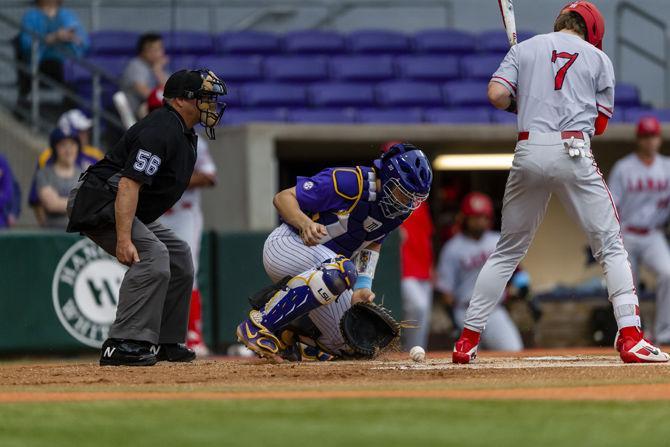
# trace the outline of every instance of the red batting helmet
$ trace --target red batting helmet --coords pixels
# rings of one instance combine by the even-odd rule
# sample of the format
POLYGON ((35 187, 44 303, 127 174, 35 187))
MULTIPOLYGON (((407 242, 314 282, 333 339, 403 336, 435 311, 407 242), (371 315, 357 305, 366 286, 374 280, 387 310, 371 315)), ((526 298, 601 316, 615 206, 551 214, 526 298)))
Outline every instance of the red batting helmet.
POLYGON ((494 212, 492 200, 485 194, 478 192, 471 192, 464 197, 461 203, 461 212, 465 217, 476 216, 485 216, 492 219, 494 212))
POLYGON ((602 50, 602 42, 605 31, 605 22, 603 16, 595 5, 588 1, 573 1, 562 8, 559 14, 560 15, 567 12, 574 12, 581 16, 586 25, 586 32, 587 30, 586 40, 598 48, 602 50))
POLYGON ((659 121, 656 117, 652 116, 644 116, 638 121, 637 128, 637 137, 657 136, 661 134, 661 125, 659 121))

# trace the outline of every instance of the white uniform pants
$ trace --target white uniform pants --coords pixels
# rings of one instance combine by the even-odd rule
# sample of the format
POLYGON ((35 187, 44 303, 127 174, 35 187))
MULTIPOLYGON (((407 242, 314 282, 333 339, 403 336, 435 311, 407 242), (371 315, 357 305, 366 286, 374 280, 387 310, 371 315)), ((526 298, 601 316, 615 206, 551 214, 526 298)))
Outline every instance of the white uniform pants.
POLYGON ((654 337, 656 342, 662 344, 670 344, 670 248, 664 234, 659 230, 654 230, 645 235, 636 234, 624 231, 624 243, 629 255, 629 259, 634 271, 638 271, 638 266, 642 264, 651 270, 656 276, 656 312, 654 330, 654 337))
MULTIPOLYGON (((591 154, 588 139, 584 148, 588 157, 569 157, 559 133, 531 133, 529 140, 517 142, 513 164, 507 182, 503 203, 501 237, 494 253, 490 256, 478 277, 470 304, 466 312, 465 327, 481 332, 486 326, 487 320, 496 307, 506 285, 518 264, 524 257, 545 214, 551 195, 555 193, 571 217, 579 223, 586 235, 595 258, 602 266, 606 280, 609 298, 616 306, 638 303, 627 253, 624 248, 614 205, 604 180, 591 154)), ((556 271, 556 277, 560 278, 561 271, 556 271)), ((640 321, 634 316, 628 319, 640 321)))
MULTIPOLYGON (((523 350, 523 342, 520 334, 518 328, 505 308, 499 305, 495 307, 487 322, 486 328, 481 336, 479 347, 485 350, 515 352, 523 350)), ((459 327, 463 327, 463 321, 465 317, 465 309, 457 307, 454 311, 455 324, 459 327)))
POLYGON ((433 290, 431 281, 414 278, 405 278, 401 280, 401 291, 403 310, 403 318, 410 321, 417 328, 407 328, 402 330, 402 344, 404 349, 408 350, 415 346, 420 346, 425 349, 427 345, 430 326, 430 319, 432 304, 432 298, 433 290))
POLYGON ((171 213, 167 213, 161 216, 159 220, 162 224, 169 228, 176 234, 178 238, 184 241, 189 245, 193 259, 194 273, 195 271, 193 289, 197 290, 197 276, 199 265, 199 261, 200 249, 203 225, 203 216, 199 207, 184 209, 180 209, 171 213))

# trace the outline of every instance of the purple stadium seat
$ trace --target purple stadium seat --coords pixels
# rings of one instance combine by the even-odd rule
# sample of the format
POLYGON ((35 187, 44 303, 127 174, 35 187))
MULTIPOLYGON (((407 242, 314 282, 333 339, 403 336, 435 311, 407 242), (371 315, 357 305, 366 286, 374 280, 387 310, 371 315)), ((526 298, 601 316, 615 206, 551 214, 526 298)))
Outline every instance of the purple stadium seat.
POLYGON ((476 38, 471 34, 463 31, 443 29, 434 29, 421 31, 415 34, 414 39, 415 50, 419 53, 439 53, 466 54, 474 52, 476 48, 477 42, 476 38))
POLYGON ((200 31, 175 31, 164 33, 163 38, 167 54, 186 54, 190 55, 209 54, 213 53, 213 41, 212 36, 208 33, 200 31))
POLYGON ((640 102, 639 93, 637 87, 633 85, 629 84, 622 83, 618 83, 615 88, 615 106, 636 107, 640 106, 640 102))
POLYGON ((98 31, 90 33, 90 45, 89 56, 100 55, 125 55, 132 56, 136 54, 136 48, 139 35, 137 32, 123 31, 106 30, 104 31, 98 31))
POLYGON ((490 105, 487 95, 487 90, 488 82, 468 81, 458 81, 444 84, 443 91, 447 104, 453 107, 481 107, 490 105))
POLYGON ((170 71, 174 72, 179 70, 186 69, 198 69, 202 66, 198 66, 196 62, 196 57, 191 55, 171 55, 169 62, 170 71))
POLYGON ((235 82, 252 82, 263 78, 261 57, 257 56, 203 56, 196 60, 197 67, 202 68, 206 67, 218 74, 226 82, 232 81, 235 82))
POLYGON ((233 83, 226 82, 226 85, 228 93, 222 97, 223 102, 227 103, 227 108, 225 113, 229 113, 229 107, 236 107, 241 105, 241 88, 240 84, 235 82, 233 83))
POLYGON ((489 80, 493 74, 498 68, 503 58, 503 54, 498 54, 494 55, 472 55, 466 56, 461 59, 461 71, 463 78, 475 80, 489 80))
POLYGON ((234 108, 225 112, 222 118, 222 125, 239 125, 254 122, 284 122, 285 120, 286 110, 281 108, 269 109, 244 109, 234 108))
POLYGON ((459 123, 466 124, 470 123, 475 124, 488 124, 491 122, 490 109, 482 108, 467 108, 465 109, 429 109, 424 112, 424 121, 432 123, 459 123))
POLYGON ((359 123, 376 124, 387 123, 410 124, 422 123, 422 110, 415 108, 399 108, 397 109, 360 109, 357 113, 359 123))
POLYGON ((428 83, 405 81, 389 81, 377 85, 376 89, 377 99, 379 104, 390 107, 415 106, 439 106, 444 104, 442 93, 439 86, 434 84, 428 83))
POLYGON ((260 84, 248 84, 243 87, 241 91, 243 105, 253 107, 273 107, 292 106, 299 107, 306 106, 306 89, 302 86, 289 84, 271 83, 264 83, 260 84))
POLYGON ((518 115, 501 110, 495 109, 491 109, 491 119, 492 123, 496 124, 505 125, 517 125, 517 116, 518 115))
POLYGON ((283 47, 287 53, 302 54, 337 54, 345 51, 345 40, 343 36, 337 32, 313 30, 305 30, 286 33, 283 38, 283 47))
POLYGON ((387 80, 394 77, 393 59, 389 56, 336 56, 330 59, 330 70, 332 78, 344 81, 361 81, 370 82, 387 80))
MULTIPOLYGON (((87 61, 105 71, 114 78, 119 79, 126 65, 130 58, 127 56, 110 56, 98 56, 87 58, 87 61)), ((64 69, 64 73, 65 81, 69 83, 85 83, 90 82, 92 75, 90 71, 72 61, 66 61, 64 69)))
POLYGON ((217 36, 217 43, 216 48, 219 53, 244 54, 272 54, 280 52, 279 38, 274 34, 266 32, 252 31, 239 31, 241 32, 229 33, 217 36))
MULTIPOLYGON (((505 30, 496 30, 494 31, 487 31, 480 34, 478 40, 477 51, 484 53, 499 53, 506 54, 509 50, 509 44, 505 30)), ((527 31, 519 31, 517 34, 517 39, 519 43, 534 36, 535 33, 527 31)))
MULTIPOLYGON (((664 122, 670 122, 670 109, 653 109, 637 108, 628 109, 625 113, 625 122, 636 123, 640 120, 639 119, 645 116, 655 116, 659 121, 664 122)), ((615 114, 618 112, 615 110, 615 114)))
POLYGON ((628 113, 636 110, 651 110, 645 107, 637 108, 615 107, 613 116, 609 121, 610 124, 614 123, 619 124, 626 122, 626 117, 628 113))
POLYGON ((322 56, 270 56, 265 59, 264 64, 264 69, 266 77, 270 80, 280 82, 311 82, 320 81, 328 78, 328 74, 327 59, 322 56))
POLYGON ((347 39, 349 48, 351 52, 372 54, 377 53, 391 53, 395 54, 400 53, 404 53, 410 50, 409 39, 405 34, 399 32, 384 30, 361 30, 350 33, 347 39))
POLYGON ((287 118, 288 122, 303 123, 313 123, 315 124, 324 123, 343 124, 355 122, 355 114, 353 109, 326 110, 322 109, 295 109, 289 111, 287 118))
POLYGON ((460 78, 460 69, 458 57, 441 55, 439 56, 428 56, 430 55, 416 56, 401 56, 396 59, 396 63, 401 77, 418 81, 422 81, 443 82, 460 78))
POLYGON ((319 83, 311 85, 308 89, 312 104, 319 107, 344 107, 355 106, 359 107, 372 106, 375 104, 374 88, 370 85, 346 83, 319 83))

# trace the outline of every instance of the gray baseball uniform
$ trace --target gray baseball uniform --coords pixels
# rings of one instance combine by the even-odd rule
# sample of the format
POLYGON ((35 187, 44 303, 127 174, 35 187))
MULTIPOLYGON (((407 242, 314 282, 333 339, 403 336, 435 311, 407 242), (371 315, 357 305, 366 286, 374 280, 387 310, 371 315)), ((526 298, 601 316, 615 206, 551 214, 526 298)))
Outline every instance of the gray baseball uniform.
MULTIPOLYGON (((444 293, 448 293, 454 296, 454 322, 457 327, 462 329, 467 308, 478 276, 487 259, 494 251, 500 236, 498 232, 486 231, 478 241, 461 233, 456 235, 443 246, 438 262, 436 288, 444 293)), ((481 344, 483 348, 493 350, 516 351, 523 349, 523 345, 519 331, 506 310, 503 306, 496 306, 492 312, 487 323, 486 330, 482 333, 481 344)))
POLYGON ((622 242, 615 208, 608 189, 590 150, 590 138, 594 133, 594 124, 598 111, 611 117, 614 100, 614 75, 611 62, 604 53, 575 35, 559 32, 536 36, 511 48, 491 81, 501 83, 516 97, 519 111, 518 124, 520 131, 530 133, 517 143, 503 201, 501 239, 479 274, 463 326, 479 332, 483 330, 515 268, 525 255, 542 220, 552 194, 556 194, 572 218, 579 222, 588 239, 594 256, 603 267, 610 300, 613 304, 619 327, 640 326, 640 320, 635 311, 638 301, 634 287, 632 274, 622 242), (560 131, 580 131, 568 139, 564 138, 560 131), (580 149, 583 156, 567 153, 573 149, 580 149))
POLYGON ((636 154, 630 154, 617 162, 614 166, 608 181, 619 214, 625 246, 628 252, 631 264, 635 272, 639 264, 644 264, 656 274, 657 283, 656 298, 656 318, 654 332, 657 343, 670 344, 670 248, 661 227, 666 223, 670 214, 670 157, 657 155, 652 164, 648 165, 642 162, 636 154))

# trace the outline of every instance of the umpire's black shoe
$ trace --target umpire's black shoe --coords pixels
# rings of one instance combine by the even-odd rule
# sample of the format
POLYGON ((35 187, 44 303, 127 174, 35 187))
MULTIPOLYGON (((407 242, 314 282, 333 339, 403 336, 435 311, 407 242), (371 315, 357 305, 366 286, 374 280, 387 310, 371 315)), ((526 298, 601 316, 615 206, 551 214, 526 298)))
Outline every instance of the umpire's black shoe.
POLYGON ((109 338, 105 341, 102 347, 100 361, 100 366, 151 366, 156 364, 158 360, 153 349, 154 345, 148 342, 132 340, 114 339, 109 338))
POLYGON ((196 357, 196 353, 191 349, 189 349, 185 344, 173 343, 171 344, 161 344, 156 346, 157 352, 156 356, 158 361, 181 362, 192 362, 196 357))

